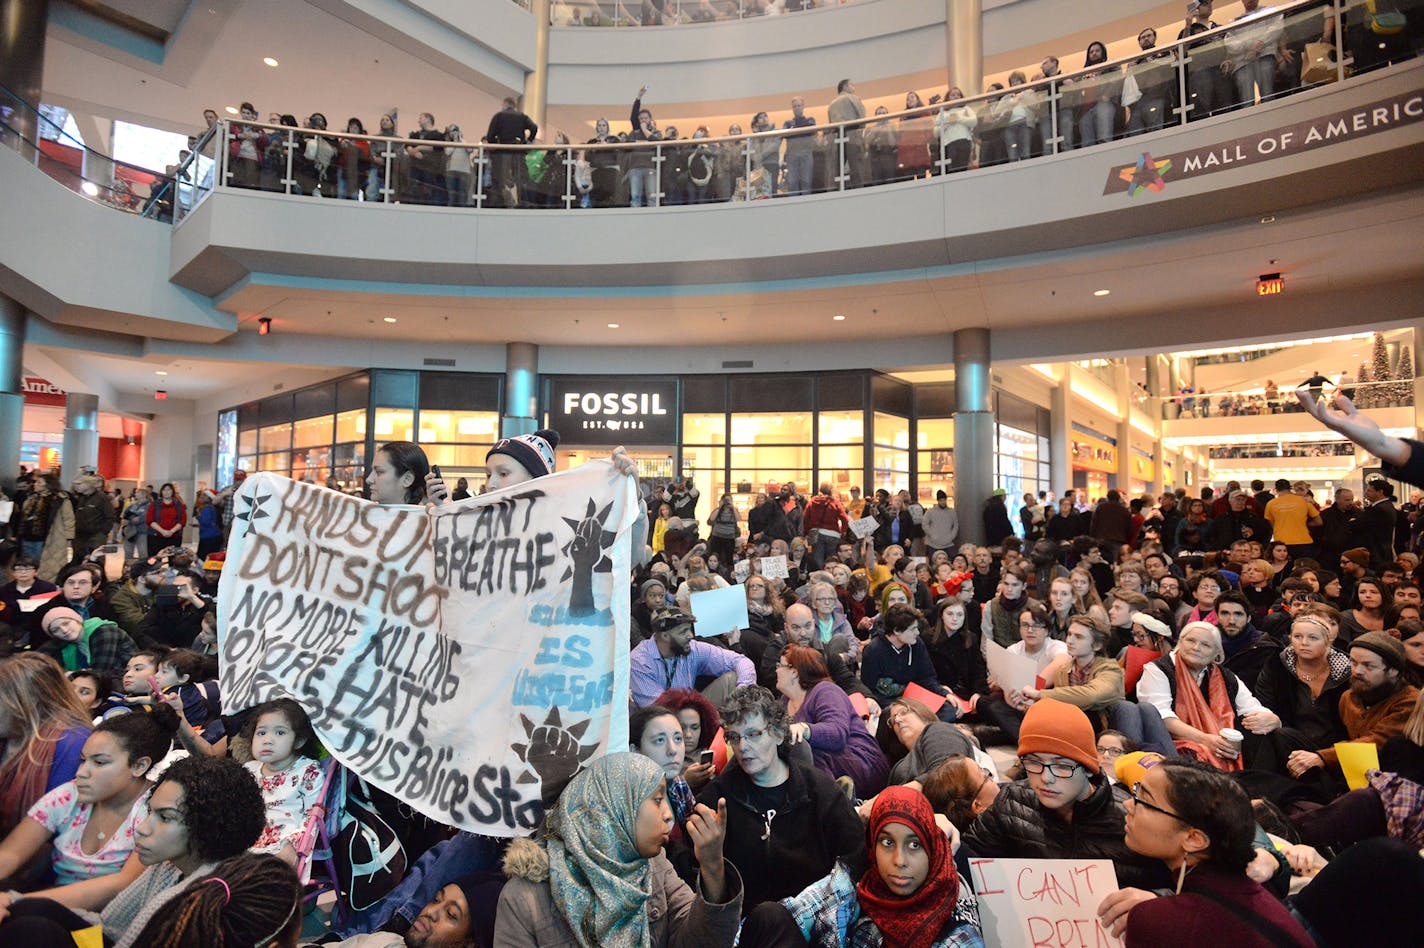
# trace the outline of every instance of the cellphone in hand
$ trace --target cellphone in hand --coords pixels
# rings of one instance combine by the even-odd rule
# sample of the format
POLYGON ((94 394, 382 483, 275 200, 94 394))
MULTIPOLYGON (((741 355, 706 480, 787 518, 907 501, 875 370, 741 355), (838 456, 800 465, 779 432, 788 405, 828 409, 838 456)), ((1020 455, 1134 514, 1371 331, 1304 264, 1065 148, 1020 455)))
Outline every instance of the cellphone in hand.
POLYGON ((438 478, 443 477, 440 468, 438 464, 431 464, 431 472, 438 478))
POLYGON ((710 765, 714 762, 713 751, 709 750, 702 751, 699 757, 699 764, 704 765, 710 765))

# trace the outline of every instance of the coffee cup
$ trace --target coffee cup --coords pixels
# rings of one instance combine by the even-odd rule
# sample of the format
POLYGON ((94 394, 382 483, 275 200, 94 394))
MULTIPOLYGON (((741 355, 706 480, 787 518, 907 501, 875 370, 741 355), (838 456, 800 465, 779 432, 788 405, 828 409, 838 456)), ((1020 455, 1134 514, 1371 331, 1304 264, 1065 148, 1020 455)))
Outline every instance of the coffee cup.
POLYGON ((1220 736, 1230 744, 1232 748, 1234 757, 1239 757, 1244 738, 1243 734, 1239 730, 1232 728, 1224 728, 1219 731, 1220 736))

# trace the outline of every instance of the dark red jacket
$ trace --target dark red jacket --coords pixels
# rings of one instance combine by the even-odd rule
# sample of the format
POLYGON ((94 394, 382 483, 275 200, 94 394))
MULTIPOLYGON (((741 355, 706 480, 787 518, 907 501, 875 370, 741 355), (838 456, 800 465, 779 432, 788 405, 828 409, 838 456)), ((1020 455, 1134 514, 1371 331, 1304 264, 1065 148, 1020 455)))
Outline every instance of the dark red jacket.
POLYGON ((809 535, 822 528, 835 531, 843 535, 849 530, 849 521, 844 509, 839 503, 832 498, 822 494, 817 494, 809 501, 803 515, 803 529, 805 534, 809 535))

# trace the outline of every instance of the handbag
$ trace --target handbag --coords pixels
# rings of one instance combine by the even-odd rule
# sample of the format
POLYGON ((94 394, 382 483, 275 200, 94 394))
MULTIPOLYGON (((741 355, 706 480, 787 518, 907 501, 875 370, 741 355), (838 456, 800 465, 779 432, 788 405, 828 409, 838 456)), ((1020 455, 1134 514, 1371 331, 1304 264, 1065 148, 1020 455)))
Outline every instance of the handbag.
MULTIPOLYGON (((1378 10, 1382 0, 1366 0, 1365 7, 1370 31, 1378 35, 1395 35, 1401 33, 1405 28, 1407 21, 1406 15, 1393 9, 1385 10, 1378 10)), ((1384 0, 1385 4, 1392 6, 1389 0, 1384 0)))
POLYGON ((401 881, 407 871, 407 858, 400 837, 370 797, 370 792, 363 780, 353 775, 344 790, 344 800, 333 810, 338 814, 340 829, 332 843, 334 867, 340 890, 353 910, 360 912, 379 902, 401 881))

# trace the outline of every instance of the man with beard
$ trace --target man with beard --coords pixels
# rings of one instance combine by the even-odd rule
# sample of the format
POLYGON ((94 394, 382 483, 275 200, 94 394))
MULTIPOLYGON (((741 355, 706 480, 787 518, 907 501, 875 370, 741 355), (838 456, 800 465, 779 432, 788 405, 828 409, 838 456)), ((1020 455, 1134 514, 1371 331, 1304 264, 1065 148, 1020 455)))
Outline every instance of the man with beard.
POLYGON ((1000 580, 1000 570, 994 560, 991 552, 986 546, 975 547, 972 557, 974 601, 982 605, 988 602, 996 596, 1000 580))
MULTIPOLYGON (((475 948, 493 943, 495 912, 504 878, 497 870, 473 873, 439 889, 431 902, 424 906, 402 935, 388 930, 357 935, 334 944, 333 948, 475 948)), ((404 923, 404 919, 397 914, 387 928, 404 923)))
POLYGON ((1283 646, 1279 641, 1265 634, 1253 625, 1249 603, 1241 593, 1232 591, 1223 593, 1216 600, 1217 626, 1221 633, 1225 658, 1222 664, 1242 681, 1255 682, 1259 678, 1261 670, 1269 659, 1279 654, 1283 646))
POLYGON ((642 642, 630 652, 630 695, 633 704, 639 708, 648 706, 664 691, 671 688, 694 688, 699 678, 710 676, 714 680, 700 691, 717 706, 738 686, 756 684, 756 670, 750 659, 745 656, 703 641, 694 641, 694 617, 674 608, 656 613, 653 618, 653 637, 642 642))
MULTIPOLYGON (((1418 699, 1418 689, 1408 684, 1402 677, 1407 655, 1401 642, 1382 632, 1374 631, 1359 636, 1350 643, 1349 657, 1351 669, 1350 688, 1339 700, 1339 713, 1351 742, 1372 743, 1381 746, 1390 738, 1400 734, 1418 699)), ((1317 768, 1325 770, 1335 784, 1340 782, 1338 754, 1333 745, 1314 751, 1298 750, 1290 754, 1287 764, 1292 776, 1303 778, 1317 768)))
POLYGON ((816 621, 812 610, 807 605, 796 603, 786 608, 784 632, 772 634, 764 653, 761 668, 761 679, 775 681, 775 669, 787 645, 799 645, 816 649, 825 660, 833 682, 848 694, 860 693, 870 700, 873 693, 860 681, 845 659, 851 645, 843 634, 833 634, 827 642, 819 642, 816 633, 816 621))

